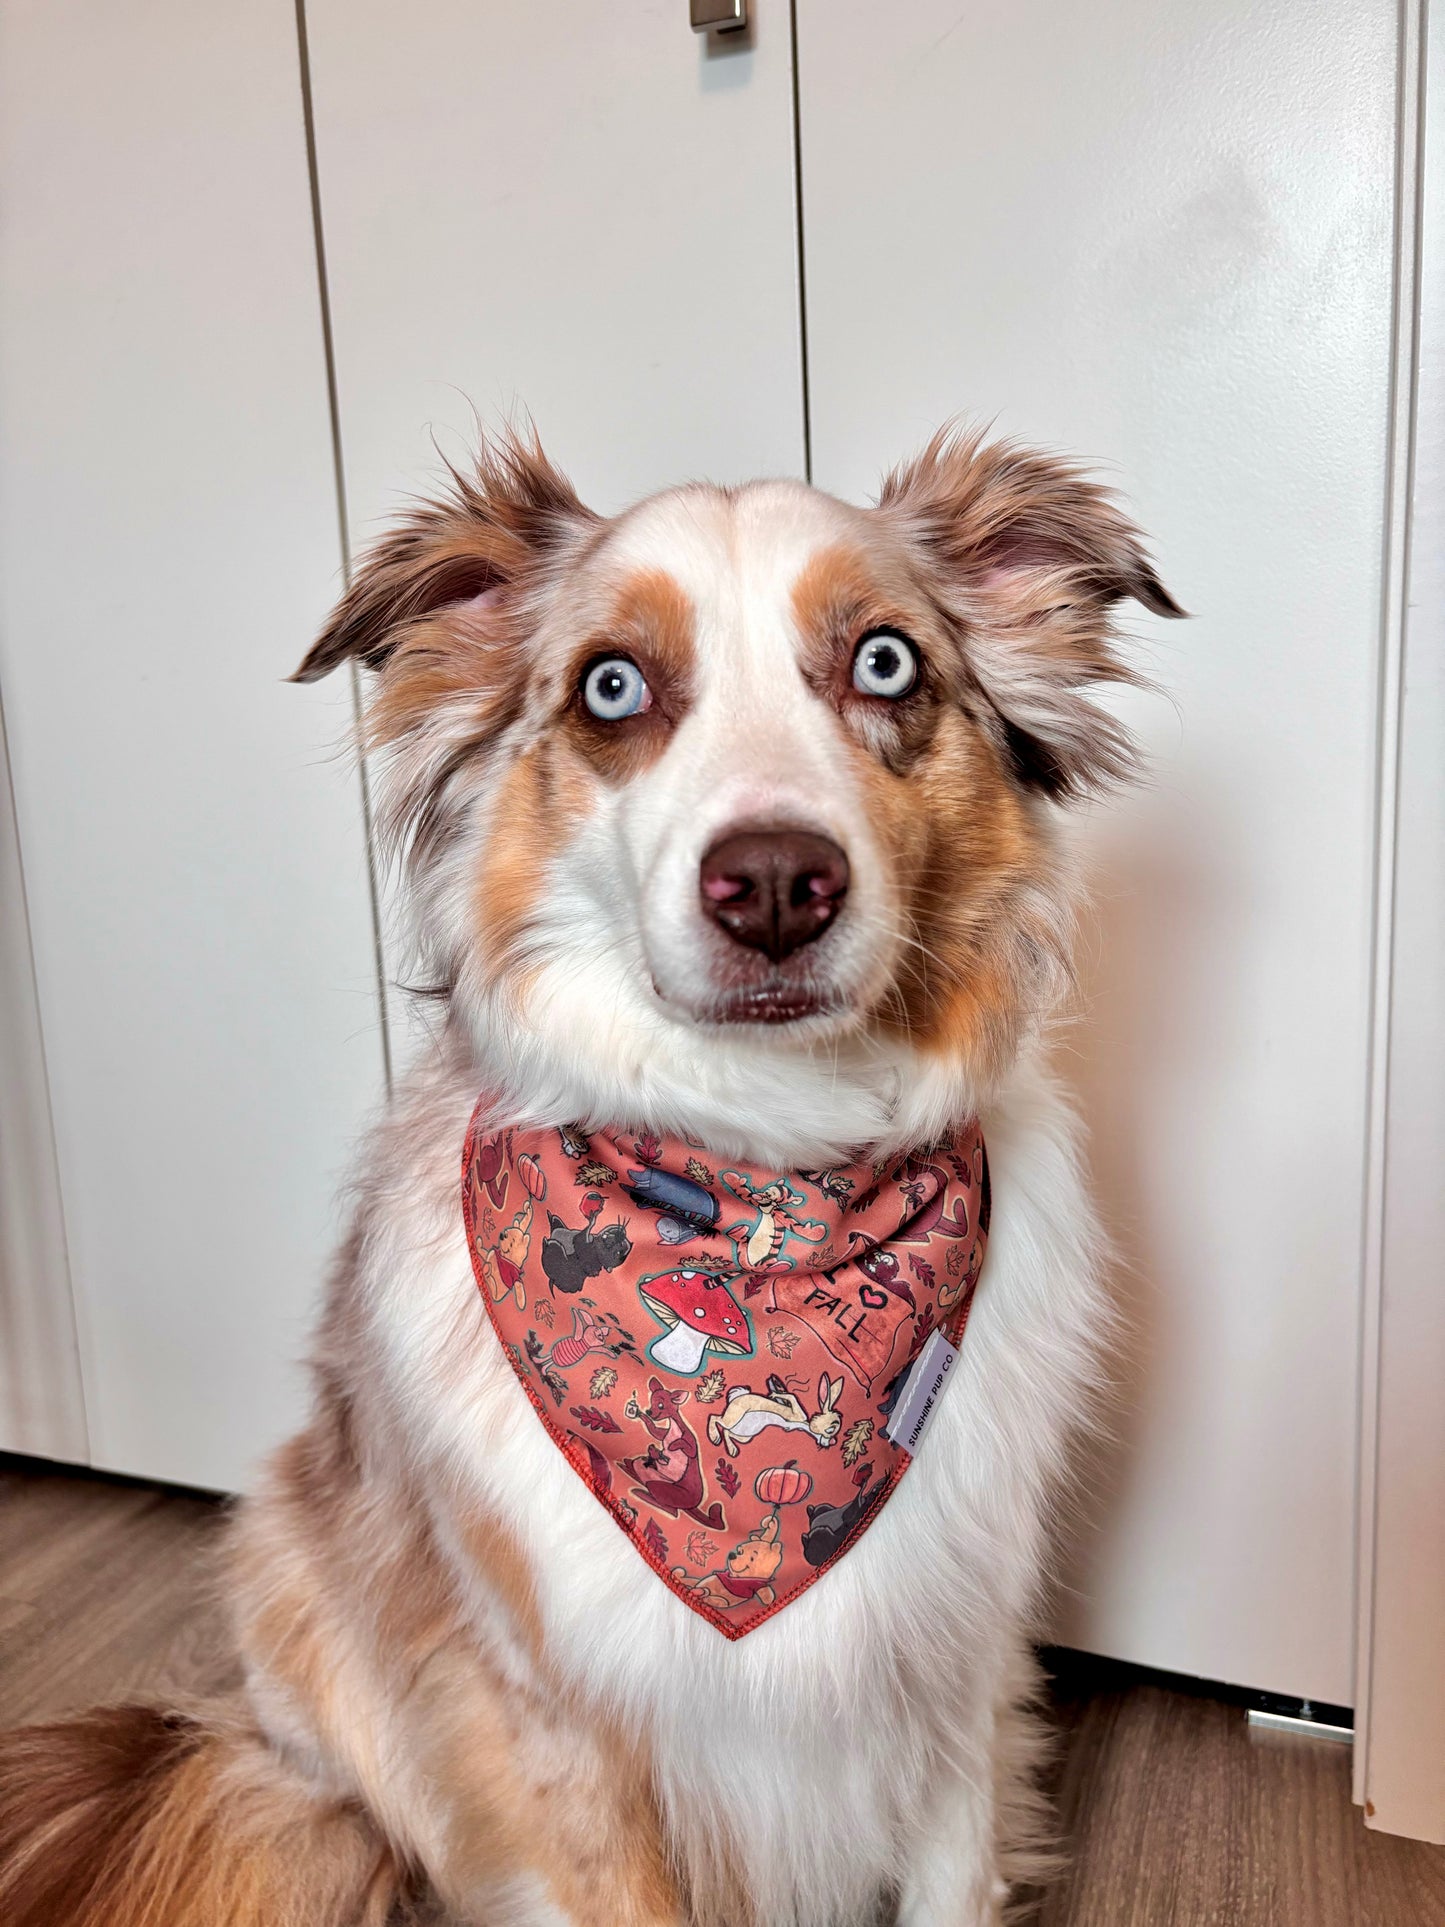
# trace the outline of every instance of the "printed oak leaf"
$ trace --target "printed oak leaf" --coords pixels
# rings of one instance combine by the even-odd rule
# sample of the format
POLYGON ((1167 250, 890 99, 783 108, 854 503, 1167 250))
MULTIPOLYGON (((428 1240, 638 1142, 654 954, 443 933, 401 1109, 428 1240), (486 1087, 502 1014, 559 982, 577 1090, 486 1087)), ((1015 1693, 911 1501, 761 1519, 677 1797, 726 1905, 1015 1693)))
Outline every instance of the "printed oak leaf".
POLYGON ((611 1183, 616 1178, 616 1172, 610 1167, 598 1160, 592 1159, 579 1164, 574 1175, 574 1181, 577 1186, 583 1188, 594 1188, 611 1183))
POLYGON ((696 1529, 689 1533, 685 1546, 685 1556, 689 1562, 701 1568, 706 1567, 715 1556, 718 1550, 717 1543, 701 1529, 696 1529))
POLYGON ((771 1326, 768 1331, 767 1342, 769 1351, 775 1356, 781 1359, 790 1359, 802 1335, 786 1327, 771 1326))
POLYGON ((866 1416, 857 1420, 850 1426, 843 1439, 841 1453, 843 1465, 851 1468, 862 1455, 874 1430, 873 1421, 866 1416))
POLYGON ((729 1497, 735 1496, 739 1488, 739 1477, 725 1457, 719 1457, 715 1469, 719 1483, 729 1497))
POLYGON ((592 1375, 589 1386, 589 1395, 594 1401, 608 1398, 618 1382, 618 1372, 611 1367, 603 1366, 596 1369, 592 1375))
POLYGON ((651 1167, 656 1165, 660 1159, 662 1151, 660 1139, 653 1133, 648 1133, 635 1138, 634 1149, 639 1160, 644 1166, 651 1167))
POLYGON ((689 1157, 685 1164, 685 1174, 695 1182, 706 1187, 714 1183, 715 1175, 698 1157, 689 1157))
POLYGON ((713 1368, 698 1383, 695 1396, 698 1404, 707 1404, 719 1401, 724 1393, 723 1372, 718 1368, 713 1368))
POLYGON ((665 1537, 655 1519, 649 1519, 642 1534, 642 1542, 658 1564, 665 1564, 668 1557, 668 1549, 665 1537))
MULTIPOLYGON (((910 1252, 909 1257, 909 1268, 927 1290, 932 1290, 935 1284, 935 1272, 933 1266, 926 1260, 910 1252)), ((948 1256, 951 1261, 953 1254, 953 1247, 951 1247, 948 1256)))
POLYGON ((621 1429, 610 1413, 583 1404, 569 1408, 571 1415, 585 1428, 604 1433, 620 1433, 621 1429))

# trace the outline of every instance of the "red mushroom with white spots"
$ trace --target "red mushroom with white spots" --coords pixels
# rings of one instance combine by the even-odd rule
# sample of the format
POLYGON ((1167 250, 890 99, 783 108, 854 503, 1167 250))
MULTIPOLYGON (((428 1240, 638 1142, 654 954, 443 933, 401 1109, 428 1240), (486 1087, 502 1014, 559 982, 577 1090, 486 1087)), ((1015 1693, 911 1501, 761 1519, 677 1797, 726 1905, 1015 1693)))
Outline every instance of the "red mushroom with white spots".
POLYGON ((728 1356, 747 1356, 754 1350, 749 1318, 726 1285, 714 1275, 691 1269, 678 1269, 641 1281, 638 1290, 646 1309, 668 1329, 648 1347, 647 1355, 656 1364, 681 1375, 697 1375, 710 1352, 728 1356))

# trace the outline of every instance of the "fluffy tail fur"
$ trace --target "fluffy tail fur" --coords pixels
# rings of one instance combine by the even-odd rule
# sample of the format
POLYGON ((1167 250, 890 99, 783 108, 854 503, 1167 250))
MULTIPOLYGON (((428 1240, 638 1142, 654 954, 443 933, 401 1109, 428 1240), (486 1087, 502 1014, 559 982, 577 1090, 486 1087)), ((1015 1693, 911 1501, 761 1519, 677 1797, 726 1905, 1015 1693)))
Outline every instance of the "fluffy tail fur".
POLYGON ((0 1919, 9 1927, 396 1927, 416 1920, 401 1869, 360 1810, 344 1800, 320 1798, 238 1717, 223 1712, 192 1717, 125 1705, 60 1723, 20 1729, 0 1738, 0 1919))

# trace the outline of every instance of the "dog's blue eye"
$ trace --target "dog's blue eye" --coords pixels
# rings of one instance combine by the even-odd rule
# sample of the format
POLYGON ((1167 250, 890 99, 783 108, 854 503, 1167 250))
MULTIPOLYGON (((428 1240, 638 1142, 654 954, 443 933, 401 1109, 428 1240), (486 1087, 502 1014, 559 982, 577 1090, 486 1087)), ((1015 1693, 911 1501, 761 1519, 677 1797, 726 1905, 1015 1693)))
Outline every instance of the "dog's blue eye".
POLYGON ((651 692, 641 671, 635 663, 624 657, 612 657, 595 662, 586 672, 582 687, 583 698, 587 708, 594 716, 607 721, 621 720, 651 707, 651 692))
POLYGON ((864 636, 855 652, 853 667, 853 685, 862 693, 891 700, 900 698, 911 689, 917 678, 919 663, 918 655, 912 644, 894 631, 879 630, 864 636))

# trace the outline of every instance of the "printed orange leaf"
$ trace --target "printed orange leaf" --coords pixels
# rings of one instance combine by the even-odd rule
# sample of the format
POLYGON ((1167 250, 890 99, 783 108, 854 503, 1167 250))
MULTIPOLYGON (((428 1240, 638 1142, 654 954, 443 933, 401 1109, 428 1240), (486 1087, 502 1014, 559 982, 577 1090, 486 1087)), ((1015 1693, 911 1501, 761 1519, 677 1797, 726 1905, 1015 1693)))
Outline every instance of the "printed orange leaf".
POLYGON ((553 1305, 549 1300, 539 1298, 536 1303, 534 1309, 539 1322, 549 1329, 554 1328, 555 1316, 553 1305))
POLYGON ((800 1340, 800 1334, 788 1328, 773 1326, 768 1329, 767 1343, 769 1351, 775 1356, 781 1359, 790 1359, 800 1340))
POLYGON ((701 1568, 709 1564, 718 1551, 717 1543, 701 1529, 695 1529, 688 1536, 685 1546, 685 1555, 689 1562, 701 1568))
POLYGON ((848 1467, 853 1466, 865 1449, 874 1429, 872 1420, 865 1417, 857 1420, 850 1426, 844 1437, 841 1450, 843 1464, 848 1467))

